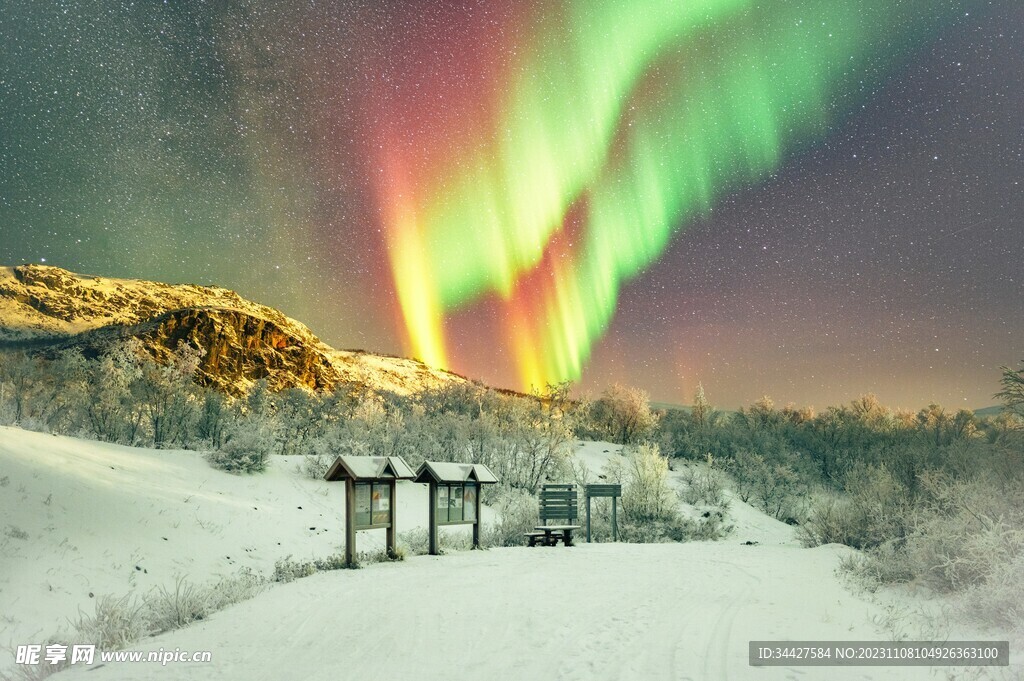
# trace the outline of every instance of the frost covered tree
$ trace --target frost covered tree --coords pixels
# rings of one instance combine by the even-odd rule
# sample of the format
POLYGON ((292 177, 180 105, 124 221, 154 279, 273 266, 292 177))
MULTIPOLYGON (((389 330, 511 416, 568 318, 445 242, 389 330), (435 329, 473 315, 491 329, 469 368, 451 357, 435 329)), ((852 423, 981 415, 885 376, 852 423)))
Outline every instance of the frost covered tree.
POLYGON ((28 407, 34 387, 37 369, 35 361, 24 352, 6 354, 0 364, 0 384, 3 384, 6 398, 12 406, 12 416, 14 424, 19 424, 28 413, 28 407))
POLYGON ((626 461, 614 459, 606 472, 609 478, 623 485, 622 508, 627 520, 633 523, 643 523, 670 520, 676 515, 675 495, 668 481, 668 459, 661 454, 657 444, 643 444, 633 448, 628 448, 626 461))
POLYGON ((84 408, 87 429, 99 440, 111 442, 122 442, 129 430, 130 375, 112 352, 104 355, 91 363, 88 369, 90 392, 84 408))
POLYGON ((301 388, 296 387, 282 391, 275 396, 276 408, 276 419, 279 425, 277 432, 280 444, 280 453, 284 455, 303 453, 303 448, 323 427, 325 420, 324 405, 319 396, 301 388))
POLYGON ((219 449, 224 443, 227 430, 230 426, 235 415, 235 411, 222 393, 212 389, 206 389, 204 393, 198 411, 195 423, 195 434, 198 440, 209 445, 212 449, 219 449))
POLYGON ((37 416, 50 432, 69 433, 77 433, 86 425, 82 407, 89 399, 89 363, 78 348, 62 352, 53 360, 46 363, 45 368, 40 367, 42 376, 38 382, 35 401, 38 403, 37 416))
POLYGON ((133 398, 140 409, 154 446, 160 448, 183 443, 190 429, 191 421, 196 411, 196 386, 193 379, 204 351, 183 344, 172 354, 166 364, 159 364, 147 357, 143 358, 130 384, 130 390, 133 398))
POLYGON ((1001 367, 1002 375, 1000 381, 1002 389, 993 396, 1002 401, 1006 409, 1024 420, 1024 361, 1022 361, 1019 370, 1005 366, 1001 367))
POLYGON ((702 382, 699 382, 694 396, 693 405, 690 414, 690 419, 694 427, 698 429, 702 429, 706 428, 711 424, 714 414, 714 410, 706 396, 702 382))
POLYGON ((599 399, 595 401, 591 408, 591 420, 596 430, 611 441, 623 444, 631 444, 641 441, 650 434, 658 422, 658 417, 650 408, 648 393, 642 389, 615 384, 604 391, 599 399))

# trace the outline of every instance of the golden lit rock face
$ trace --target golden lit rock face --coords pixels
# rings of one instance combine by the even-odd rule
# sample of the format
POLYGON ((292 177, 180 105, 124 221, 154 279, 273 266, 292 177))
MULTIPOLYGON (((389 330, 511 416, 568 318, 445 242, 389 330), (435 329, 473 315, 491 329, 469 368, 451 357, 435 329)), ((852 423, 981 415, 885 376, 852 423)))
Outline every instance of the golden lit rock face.
POLYGON ((183 344, 204 349, 196 381, 236 396, 244 393, 255 381, 266 380, 272 390, 300 387, 315 391, 329 391, 341 382, 356 383, 368 388, 406 394, 464 379, 413 360, 379 356, 359 351, 338 351, 324 343, 304 325, 269 307, 246 300, 234 292, 223 288, 82 276, 51 266, 26 265, 0 269, 0 349, 21 349, 45 353, 76 347, 93 357, 125 338, 136 338, 148 354, 161 363, 183 344))
POLYGON ((266 380, 272 389, 303 387, 317 391, 329 390, 343 378, 323 346, 313 334, 299 334, 281 327, 274 321, 236 310, 212 308, 189 308, 170 312, 137 327, 134 334, 159 359, 183 343, 206 349, 199 366, 199 381, 231 393, 239 392, 254 381, 266 380))

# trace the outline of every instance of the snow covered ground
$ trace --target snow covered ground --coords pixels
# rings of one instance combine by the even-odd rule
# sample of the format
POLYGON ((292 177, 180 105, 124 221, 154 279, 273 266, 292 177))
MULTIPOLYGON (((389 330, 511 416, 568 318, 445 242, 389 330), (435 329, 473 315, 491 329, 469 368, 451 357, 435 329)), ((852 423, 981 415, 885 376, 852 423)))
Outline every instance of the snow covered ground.
MULTIPOLYGON (((737 530, 725 541, 654 545, 600 544, 461 552, 325 573, 277 586, 186 628, 141 641, 133 649, 211 651, 212 662, 179 663, 115 662, 74 667, 54 678, 100 681, 118 679, 597 679, 945 679, 944 671, 902 667, 752 668, 747 663, 748 641, 765 639, 880 640, 890 635, 883 624, 892 614, 919 607, 912 599, 878 602, 851 593, 834 573, 844 547, 800 548, 791 529, 734 500, 731 511, 737 530)), ((91 612, 94 598, 172 585, 179 575, 200 583, 247 567, 269 575, 275 560, 290 555, 301 560, 338 553, 342 539, 342 486, 306 479, 295 470, 296 461, 278 459, 265 475, 238 477, 214 470, 195 452, 140 450, 0 427, 0 671, 11 669, 14 645, 42 642, 81 610, 91 612)), ((426 524, 426 492, 409 482, 398 491, 400 531, 426 524)), ((577 446, 577 455, 595 473, 619 448, 599 442, 577 446)), ((360 550, 380 547, 383 537, 360 532, 360 550)))

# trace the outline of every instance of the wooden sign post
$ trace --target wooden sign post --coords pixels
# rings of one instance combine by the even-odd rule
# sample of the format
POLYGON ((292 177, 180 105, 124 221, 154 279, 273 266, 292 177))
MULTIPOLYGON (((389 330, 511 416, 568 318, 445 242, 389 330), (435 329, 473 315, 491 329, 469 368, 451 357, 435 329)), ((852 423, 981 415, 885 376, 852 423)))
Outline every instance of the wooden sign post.
POLYGON ((617 498, 621 496, 621 484, 588 484, 586 487, 586 512, 587 542, 591 543, 591 498, 596 497, 610 497, 612 500, 612 525, 613 541, 618 541, 617 522, 617 498))

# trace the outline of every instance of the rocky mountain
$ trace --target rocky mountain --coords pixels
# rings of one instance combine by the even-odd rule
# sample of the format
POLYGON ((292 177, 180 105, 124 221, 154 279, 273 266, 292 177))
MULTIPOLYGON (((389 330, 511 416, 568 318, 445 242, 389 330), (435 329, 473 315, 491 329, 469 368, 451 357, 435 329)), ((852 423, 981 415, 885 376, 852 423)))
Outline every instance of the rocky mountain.
POLYGON ((56 267, 31 264, 0 268, 0 350, 18 349, 47 354, 75 346, 89 356, 97 355, 123 339, 137 338, 143 349, 160 362, 185 343, 204 350, 197 380, 237 396, 257 380, 266 379, 273 389, 301 386, 314 390, 328 390, 342 382, 352 382, 374 389, 404 394, 466 380, 458 375, 432 368, 416 360, 330 348, 299 322, 270 307, 249 301, 229 289, 79 275, 56 267))

